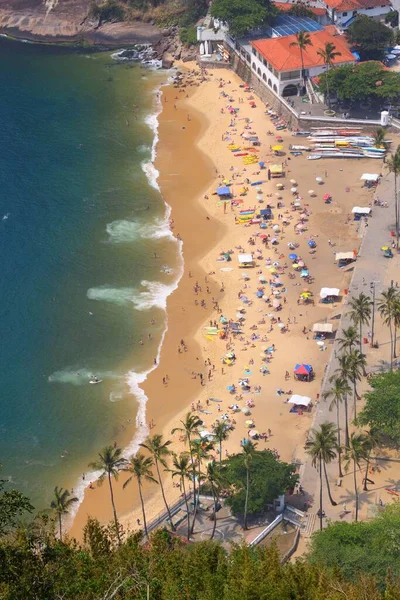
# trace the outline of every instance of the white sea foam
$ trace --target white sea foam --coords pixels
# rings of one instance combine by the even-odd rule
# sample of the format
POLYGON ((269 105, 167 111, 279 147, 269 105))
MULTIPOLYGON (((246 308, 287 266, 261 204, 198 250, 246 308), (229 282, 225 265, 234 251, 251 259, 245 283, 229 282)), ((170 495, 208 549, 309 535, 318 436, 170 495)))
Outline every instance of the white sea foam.
POLYGON ((107 285, 99 286, 100 287, 90 288, 87 292, 87 297, 92 300, 108 302, 120 305, 125 305, 133 302, 134 300, 135 288, 130 288, 126 287, 122 288, 114 288, 107 285))
POLYGON ((109 241, 114 244, 131 243, 135 241, 139 238, 150 239, 154 239, 169 238, 174 239, 170 229, 168 220, 164 219, 157 219, 150 223, 142 224, 135 221, 125 220, 117 220, 110 223, 106 226, 106 230, 109 236, 109 241))
POLYGON ((167 301, 168 296, 177 288, 177 282, 168 285, 162 282, 142 280, 140 288, 114 288, 106 285, 94 288, 90 288, 87 292, 87 297, 92 300, 114 303, 114 304, 123 305, 133 304, 134 308, 139 311, 144 311, 155 307, 156 308, 166 309, 167 301))
POLYGON ((88 367, 70 366, 55 372, 50 375, 48 379, 49 383, 57 383, 70 384, 78 386, 84 385, 88 385, 90 379, 94 374, 101 379, 121 379, 122 377, 114 372, 110 371, 98 371, 94 369, 89 369, 88 367))

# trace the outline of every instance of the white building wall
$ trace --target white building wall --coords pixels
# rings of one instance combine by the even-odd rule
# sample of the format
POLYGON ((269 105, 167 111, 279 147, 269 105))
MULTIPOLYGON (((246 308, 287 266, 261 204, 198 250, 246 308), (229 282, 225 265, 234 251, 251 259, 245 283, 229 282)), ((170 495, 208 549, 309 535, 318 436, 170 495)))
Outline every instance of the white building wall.
POLYGON ((281 95, 281 83, 279 80, 279 73, 274 72, 273 68, 270 64, 269 66, 264 65, 263 61, 256 55, 252 53, 251 56, 251 68, 252 72, 256 74, 259 79, 269 88, 281 95))
POLYGON ((369 9, 361 9, 354 11, 348 10, 350 11, 341 12, 332 11, 328 7, 328 11, 331 17, 333 12, 333 17, 334 23, 343 28, 343 25, 350 19, 357 14, 365 15, 372 18, 378 19, 383 19, 386 14, 392 10, 390 6, 380 6, 369 9))

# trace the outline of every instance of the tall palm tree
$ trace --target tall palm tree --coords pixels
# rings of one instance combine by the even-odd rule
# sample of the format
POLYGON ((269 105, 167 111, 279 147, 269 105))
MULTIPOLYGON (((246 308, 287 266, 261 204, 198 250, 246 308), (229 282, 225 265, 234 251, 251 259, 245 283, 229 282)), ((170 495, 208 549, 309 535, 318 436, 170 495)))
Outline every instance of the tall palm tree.
POLYGON ((353 386, 354 417, 356 419, 357 417, 356 402, 359 397, 357 389, 357 382, 361 380, 362 377, 365 373, 366 363, 366 359, 365 355, 361 353, 357 350, 353 350, 347 355, 347 359, 349 368, 349 379, 353 386))
POLYGON ((56 512, 58 520, 59 526, 59 533, 60 541, 62 541, 62 516, 68 514, 71 507, 74 503, 78 502, 78 497, 70 497, 70 492, 56 486, 54 489, 54 497, 51 502, 50 507, 56 512))
POLYGON ((393 306, 393 323, 394 327, 393 346, 393 358, 397 358, 397 332, 398 328, 400 325, 400 295, 398 294, 397 293, 393 306))
POLYGON ((374 147, 377 148, 385 148, 386 146, 386 133, 384 129, 385 128, 380 127, 379 126, 373 135, 374 143, 374 147))
POLYGON ((352 373, 352 368, 350 360, 348 354, 342 354, 338 359, 339 367, 334 371, 334 376, 338 377, 344 381, 347 385, 346 391, 343 396, 343 400, 345 415, 345 445, 348 445, 349 435, 349 428, 348 405, 348 397, 349 383, 352 373))
POLYGON ((336 458, 337 444, 337 432, 333 423, 325 422, 320 425, 320 430, 313 429, 310 433, 310 436, 305 445, 305 449, 311 458, 313 466, 318 469, 320 478, 320 507, 319 511, 320 525, 322 531, 323 505, 323 481, 322 472, 324 472, 328 495, 330 501, 333 506, 338 505, 333 499, 331 493, 326 469, 326 465, 336 458))
POLYGON ((131 474, 123 485, 124 490, 134 477, 137 480, 139 493, 141 504, 145 536, 148 538, 148 533, 144 502, 143 498, 142 489, 143 481, 146 481, 158 484, 158 482, 153 475, 152 469, 154 462, 152 457, 145 457, 140 451, 136 455, 132 455, 123 470, 131 474))
POLYGON ((190 535, 190 517, 188 501, 186 491, 185 480, 190 478, 191 468, 190 456, 186 453, 181 453, 179 456, 175 453, 173 453, 172 458, 172 469, 170 469, 173 478, 178 476, 180 478, 181 486, 184 496, 186 506, 187 518, 187 538, 189 541, 190 535))
POLYGON ((400 151, 398 146, 395 153, 388 157, 386 161, 387 166, 390 173, 393 173, 394 177, 394 204, 395 212, 396 242, 396 246, 398 250, 399 244, 399 213, 398 190, 398 182, 397 178, 400 173, 400 151))
POLYGON ((247 530, 248 528, 248 504, 250 484, 250 466, 252 457, 255 452, 257 444, 252 442, 250 440, 242 446, 243 463, 245 467, 246 471, 246 492, 245 496, 244 519, 244 529, 247 530))
POLYGON ((301 29, 296 35, 296 41, 292 42, 289 46, 295 46, 299 48, 300 52, 302 70, 303 88, 305 85, 305 76, 304 61, 304 57, 303 53, 307 48, 307 46, 313 46, 311 39, 310 34, 301 29))
POLYGON ((372 309, 371 311, 372 302, 370 298, 363 293, 360 293, 358 297, 352 298, 350 302, 350 309, 349 315, 355 326, 359 326, 359 347, 360 353, 362 353, 362 329, 363 325, 367 325, 371 318, 372 309))
POLYGON ((338 339, 339 349, 342 351, 352 350, 357 343, 358 345, 360 339, 357 331, 354 326, 350 326, 346 329, 342 329, 342 337, 338 339))
POLYGON ((326 79, 327 93, 328 107, 330 107, 329 84, 329 80, 328 73, 330 68, 333 67, 333 62, 336 57, 341 55, 341 53, 336 51, 336 46, 330 42, 326 42, 324 49, 318 49, 317 53, 322 59, 327 69, 326 72, 326 79))
POLYGON ((222 457, 222 442, 227 440, 229 436, 230 432, 229 425, 228 427, 224 421, 220 421, 212 426, 212 430, 215 437, 215 441, 219 444, 219 462, 221 465, 222 457))
POLYGON ((152 437, 150 437, 143 443, 139 445, 149 451, 154 461, 163 499, 168 515, 170 524, 172 529, 175 530, 169 506, 166 499, 163 482, 161 476, 159 465, 161 464, 164 469, 167 470, 167 463, 166 459, 171 453, 168 447, 171 443, 170 439, 164 442, 162 434, 156 434, 152 437))
MULTIPOLYGON (((332 385, 329 391, 324 392, 323 397, 325 399, 332 399, 329 408, 330 412, 336 406, 337 434, 337 443, 338 463, 339 477, 343 477, 341 461, 341 454, 340 417, 340 406, 344 399, 344 397, 351 393, 351 388, 346 380, 337 376, 333 376, 328 380, 332 385)), ((346 444, 348 444, 348 423, 346 423, 346 429, 347 435, 346 440, 346 444)))
POLYGON ((215 533, 217 521, 217 507, 219 500, 222 484, 222 478, 220 469, 217 466, 216 462, 213 460, 207 464, 206 475, 207 480, 210 485, 213 498, 214 502, 214 519, 212 532, 210 540, 214 538, 215 533))
POLYGON ((359 502, 359 497, 357 481, 357 472, 360 468, 360 464, 362 460, 366 460, 368 453, 367 436, 363 433, 353 432, 350 437, 349 444, 345 451, 345 472, 349 470, 351 464, 353 467, 355 498, 356 505, 355 514, 355 521, 358 522, 359 502))
POLYGON ((127 460, 122 457, 122 452, 121 448, 112 446, 106 446, 99 454, 99 460, 89 463, 89 466, 94 469, 102 471, 99 480, 99 484, 102 484, 105 478, 108 479, 111 502, 113 510, 116 533, 119 545, 121 542, 118 519, 115 504, 112 483, 112 479, 118 480, 119 472, 125 464, 127 460))
MULTIPOLYGON (((210 458, 210 453, 214 448, 214 443, 199 439, 194 439, 191 443, 192 456, 194 457, 193 468, 193 482, 197 479, 197 483, 198 493, 200 493, 200 485, 202 477, 202 462, 210 458)), ((194 502, 194 506, 193 519, 191 529, 191 535, 193 532, 197 515, 198 502, 194 502)))
POLYGON ((382 441, 382 437, 379 431, 371 427, 366 433, 366 441, 365 441, 367 449, 366 466, 365 475, 363 479, 363 490, 368 491, 367 485, 370 480, 368 478, 368 474, 371 456, 372 451, 380 445, 382 441))
MULTIPOLYGON (((190 412, 188 412, 184 420, 180 421, 182 426, 172 429, 171 434, 174 434, 178 431, 183 433, 185 442, 188 444, 189 451, 192 469, 193 473, 195 470, 194 459, 192 445, 191 443, 194 435, 198 434, 198 430, 202 423, 201 419, 196 415, 194 415, 190 412)), ((194 506, 196 507, 197 500, 196 491, 196 480, 194 476, 193 481, 193 494, 194 506)))
POLYGON ((386 292, 383 292, 381 298, 378 299, 377 308, 380 315, 385 325, 387 325, 389 329, 391 343, 390 346, 390 370, 394 369, 393 368, 394 344, 393 328, 394 318, 396 308, 395 308, 398 297, 398 293, 396 289, 391 285, 386 292))

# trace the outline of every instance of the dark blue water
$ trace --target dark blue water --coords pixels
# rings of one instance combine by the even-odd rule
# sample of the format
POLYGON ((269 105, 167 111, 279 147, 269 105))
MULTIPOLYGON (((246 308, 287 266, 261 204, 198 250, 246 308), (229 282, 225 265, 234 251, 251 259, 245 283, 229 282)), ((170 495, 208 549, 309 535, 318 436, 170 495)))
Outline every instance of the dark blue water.
POLYGON ((154 105, 154 89, 162 78, 137 66, 118 64, 107 54, 86 55, 0 39, 0 245, 1 267, 0 325, 0 458, 4 475, 10 477, 14 484, 30 495, 38 506, 46 506, 55 485, 70 486, 102 446, 116 439, 134 436, 137 402, 125 380, 128 369, 143 371, 151 365, 163 328, 162 306, 164 289, 157 284, 158 280, 170 285, 172 278, 159 270, 176 255, 176 247, 167 235, 154 235, 166 211, 159 192, 149 185, 141 164, 150 158, 153 133, 144 120, 154 105), (91 373, 103 378, 102 385, 89 385, 91 373), (156 326, 149 325, 153 315, 158 315, 156 326), (149 289, 140 285, 143 280, 150 282, 149 289), (146 339, 145 347, 138 346, 141 338, 146 339), (153 340, 146 342, 151 327, 153 340))

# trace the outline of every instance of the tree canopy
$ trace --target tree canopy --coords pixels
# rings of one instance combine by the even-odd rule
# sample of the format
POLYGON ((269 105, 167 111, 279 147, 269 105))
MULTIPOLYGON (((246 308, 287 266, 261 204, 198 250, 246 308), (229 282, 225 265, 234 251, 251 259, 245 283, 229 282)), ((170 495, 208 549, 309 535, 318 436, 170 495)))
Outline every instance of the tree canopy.
POLYGON ((367 426, 382 433, 392 440, 396 444, 400 444, 400 371, 394 372, 395 371, 372 376, 369 382, 372 389, 365 393, 365 406, 358 416, 358 423, 363 426, 367 426))
POLYGON ((348 29, 346 33, 348 40, 357 50, 360 54, 362 60, 379 60, 383 58, 385 48, 392 44, 394 37, 393 31, 388 27, 382 23, 371 18, 365 15, 358 15, 348 29))
MULTIPOLYGON (((268 450, 254 451, 249 462, 249 478, 250 484, 249 488, 248 511, 249 515, 264 511, 268 505, 289 489, 293 488, 297 480, 294 466, 277 460, 274 454, 268 450)), ((243 515, 245 506, 246 470, 243 455, 237 454, 224 461, 222 467, 224 477, 232 487, 234 491, 226 501, 235 515, 243 515)))
POLYGON ((325 93, 327 89, 327 82, 330 91, 336 94, 340 100, 355 101, 391 98, 397 97, 400 92, 400 74, 391 71, 385 70, 381 63, 372 61, 351 65, 344 65, 330 70, 320 76, 320 86, 321 92, 325 93))
POLYGON ((15 527, 20 518, 26 513, 31 513, 34 508, 27 497, 17 490, 13 489, 7 489, 7 481, 0 479, 0 535, 6 534, 11 528, 15 527))
POLYGON ((321 565, 327 568, 339 568, 347 580, 352 581, 362 573, 366 573, 374 576, 380 585, 384 585, 388 568, 396 578, 400 575, 400 502, 388 506, 375 518, 366 522, 336 522, 329 524, 327 528, 313 535, 311 543, 311 551, 308 558, 311 563, 321 565))
POLYGON ((214 0, 211 7, 211 12, 212 16, 227 24, 232 35, 238 37, 246 35, 249 31, 259 28, 271 21, 273 17, 277 14, 277 10, 273 4, 268 0, 214 0))

